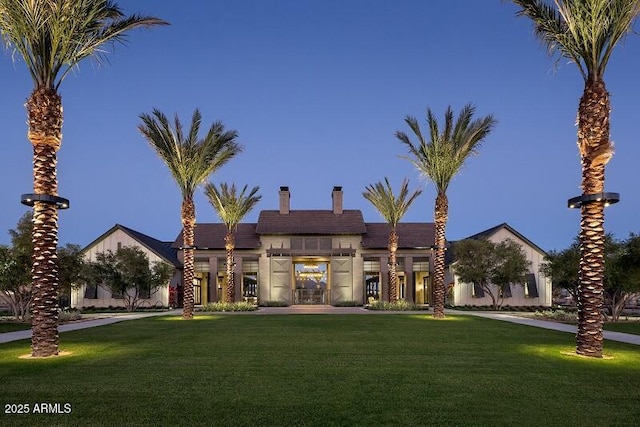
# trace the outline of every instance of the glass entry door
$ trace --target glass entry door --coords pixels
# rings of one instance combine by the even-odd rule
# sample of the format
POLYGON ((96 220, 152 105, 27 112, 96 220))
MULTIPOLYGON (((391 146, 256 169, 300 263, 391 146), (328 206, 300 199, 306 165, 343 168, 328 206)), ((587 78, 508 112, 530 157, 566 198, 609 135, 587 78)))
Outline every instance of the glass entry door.
POLYGON ((294 262, 295 289, 293 290, 294 294, 294 304, 309 305, 322 305, 329 304, 329 294, 327 268, 328 263, 312 260, 306 261, 294 262))

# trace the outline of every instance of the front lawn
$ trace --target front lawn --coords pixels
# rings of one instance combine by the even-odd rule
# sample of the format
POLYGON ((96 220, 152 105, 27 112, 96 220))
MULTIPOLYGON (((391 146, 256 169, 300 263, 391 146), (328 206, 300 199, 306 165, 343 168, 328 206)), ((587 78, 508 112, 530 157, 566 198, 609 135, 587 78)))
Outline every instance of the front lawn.
POLYGON ((574 335, 458 314, 439 321, 427 314, 313 315, 200 314, 191 322, 175 317, 154 317, 61 334, 61 350, 72 352, 68 356, 37 360, 17 358, 29 352, 29 341, 0 344, 0 399, 5 409, 0 425, 221 425, 328 426, 421 425, 578 425, 582 426, 635 425, 640 417, 640 347, 606 341, 607 359, 588 359, 574 356, 574 335), (71 412, 64 414, 6 414, 6 409, 22 403, 41 409, 41 403, 48 403, 51 409, 71 412))
POLYGON ((12 332, 16 331, 25 330, 31 329, 31 322, 19 322, 11 320, 0 320, 0 333, 12 332))
POLYGON ((611 331, 627 333, 631 334, 640 335, 640 320, 633 320, 625 321, 621 320, 621 321, 613 323, 614 322, 606 322, 604 326, 604 330, 611 331))

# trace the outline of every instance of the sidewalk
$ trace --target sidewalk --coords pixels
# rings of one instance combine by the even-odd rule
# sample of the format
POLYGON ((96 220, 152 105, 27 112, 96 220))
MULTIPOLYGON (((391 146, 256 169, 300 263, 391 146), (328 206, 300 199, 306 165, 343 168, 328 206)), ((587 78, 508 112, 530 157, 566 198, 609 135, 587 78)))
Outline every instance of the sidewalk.
MULTIPOLYGON (((577 326, 550 321, 524 317, 520 317, 509 313, 460 311, 448 310, 447 312, 451 314, 465 314, 492 319, 504 321, 535 327, 577 334, 577 326)), ((609 340, 622 342, 636 345, 640 345, 640 335, 631 334, 609 331, 604 331, 604 339, 609 340)))
MULTIPOLYGON (((308 306, 273 307, 263 307, 256 311, 248 312, 220 313, 227 315, 241 314, 246 315, 264 315, 281 314, 285 315, 306 314, 360 314, 369 315, 400 314, 431 314, 432 310, 405 312, 371 311, 360 307, 348 307, 316 306, 310 305, 308 306)), ((518 316, 508 313, 473 311, 446 310, 446 314, 465 315, 470 315, 535 327, 576 334, 578 330, 576 326, 556 322, 518 316)), ((85 320, 61 325, 58 332, 64 332, 111 324, 123 321, 155 316, 174 315, 181 315, 181 310, 141 313, 129 313, 99 314, 100 318, 93 320, 85 320)), ((609 340, 637 345, 640 345, 640 335, 636 335, 609 331, 604 331, 604 339, 609 340)), ((8 342, 31 338, 31 330, 18 331, 0 334, 0 343, 8 342)))
MULTIPOLYGON (((173 315, 177 315, 181 314, 181 310, 173 310, 171 311, 126 313, 108 313, 92 315, 86 315, 88 320, 83 320, 65 324, 59 326, 59 332, 64 332, 100 326, 116 323, 124 321, 156 316, 173 315), (101 316, 93 320, 89 319, 97 316, 101 316)), ((14 341, 31 338, 32 330, 26 330, 4 333, 0 333, 0 343, 4 343, 14 341)))

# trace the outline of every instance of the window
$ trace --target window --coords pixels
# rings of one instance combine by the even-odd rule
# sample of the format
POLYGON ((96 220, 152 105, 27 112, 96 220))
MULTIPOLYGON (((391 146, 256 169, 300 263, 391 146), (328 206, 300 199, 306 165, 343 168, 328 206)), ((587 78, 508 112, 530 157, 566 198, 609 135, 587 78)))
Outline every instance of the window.
POLYGON ((138 289, 138 297, 142 299, 149 299, 150 297, 150 289, 146 287, 142 287, 138 289))
POLYGON ((122 289, 112 289, 111 298, 116 299, 123 299, 123 293, 122 289))
POLYGON ((472 297, 478 298, 482 298, 486 295, 484 295, 484 291, 481 286, 475 283, 474 283, 472 287, 472 297))
POLYGON ((365 272, 365 303, 371 298, 375 300, 380 300, 380 277, 379 272, 373 272, 365 272))
POLYGON ((506 285, 500 287, 499 294, 500 297, 503 298, 508 298, 512 297, 511 286, 510 284, 506 284, 506 285))
POLYGON ((290 249, 295 250, 305 250, 309 251, 326 250, 330 250, 332 247, 332 239, 329 237, 307 237, 303 238, 298 237, 290 239, 290 249))
POLYGON ((258 289, 257 272, 243 272, 242 281, 242 292, 243 298, 258 298, 258 289))
POLYGON ((84 298, 87 299, 97 299, 98 297, 98 286, 95 284, 87 284, 85 288, 84 298))
POLYGON ((539 297, 535 275, 535 274, 531 273, 527 273, 526 276, 525 293, 525 297, 530 298, 534 298, 539 297))

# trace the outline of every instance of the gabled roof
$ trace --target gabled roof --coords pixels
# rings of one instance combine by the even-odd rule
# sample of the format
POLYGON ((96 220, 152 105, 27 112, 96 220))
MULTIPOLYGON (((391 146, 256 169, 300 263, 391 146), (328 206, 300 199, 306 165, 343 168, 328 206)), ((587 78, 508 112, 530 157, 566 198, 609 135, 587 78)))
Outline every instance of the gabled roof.
MULTIPOLYGON (((435 239, 435 225, 432 223, 399 223, 396 229, 398 236, 399 248, 428 248, 434 245, 435 239)), ((388 244, 389 234, 391 229, 389 223, 366 223, 366 234, 363 235, 362 246, 369 249, 376 249, 387 248, 388 244)))
POLYGON ((174 266, 179 268, 183 266, 178 259, 176 249, 172 247, 172 242, 167 242, 161 241, 132 229, 119 224, 117 224, 86 246, 82 251, 85 251, 116 231, 120 230, 137 241, 143 246, 161 258, 170 263, 174 266))
POLYGON ((506 229, 510 232, 541 253, 546 255, 548 253, 541 248, 506 223, 503 223, 496 226, 480 232, 466 238, 469 239, 475 239, 477 240, 482 239, 486 239, 490 237, 502 229, 506 229))
MULTIPOLYGON (((224 238, 228 230, 224 223, 199 223, 195 225, 194 242, 195 246, 199 249, 225 249, 224 238)), ((256 233, 256 223, 239 223, 235 234, 235 249, 255 249, 261 246, 259 237, 256 233)), ((183 231, 181 231, 174 242, 172 247, 178 248, 183 246, 183 231)))
POLYGON ((276 210, 264 210, 260 212, 256 229, 256 233, 260 235, 355 235, 365 234, 366 230, 362 214, 360 210, 344 210, 342 214, 334 214, 332 210, 292 210, 287 214, 282 214, 276 210))

